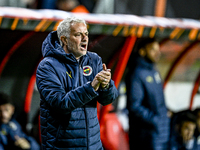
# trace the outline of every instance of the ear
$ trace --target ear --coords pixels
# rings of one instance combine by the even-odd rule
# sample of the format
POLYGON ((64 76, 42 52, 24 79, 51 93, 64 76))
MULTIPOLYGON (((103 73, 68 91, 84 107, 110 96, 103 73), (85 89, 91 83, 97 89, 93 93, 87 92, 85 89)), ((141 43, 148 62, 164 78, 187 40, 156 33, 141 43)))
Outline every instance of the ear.
POLYGON ((65 36, 61 36, 60 39, 64 45, 67 45, 67 41, 68 42, 66 37, 65 36))
POLYGON ((143 57, 146 55, 146 52, 144 48, 141 48, 139 51, 139 55, 143 57))

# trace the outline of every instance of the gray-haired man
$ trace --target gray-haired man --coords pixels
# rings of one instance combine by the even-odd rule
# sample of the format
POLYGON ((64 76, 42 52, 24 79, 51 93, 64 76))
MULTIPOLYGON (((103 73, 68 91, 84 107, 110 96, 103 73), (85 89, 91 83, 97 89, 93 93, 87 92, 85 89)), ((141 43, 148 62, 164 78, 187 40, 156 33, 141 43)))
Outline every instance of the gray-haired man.
POLYGON ((111 78, 111 74, 110 69, 107 69, 105 64, 102 64, 101 58, 95 53, 87 52, 88 40, 88 33, 87 26, 84 20, 76 18, 67 18, 60 23, 56 31, 49 34, 43 43, 42 47, 43 59, 40 63, 37 70, 37 84, 41 97, 40 109, 41 125, 42 149, 89 149, 93 150, 102 149, 102 144, 100 138, 100 134, 99 123, 97 117, 97 109, 96 107, 97 101, 103 105, 111 104, 118 96, 118 92, 111 78))

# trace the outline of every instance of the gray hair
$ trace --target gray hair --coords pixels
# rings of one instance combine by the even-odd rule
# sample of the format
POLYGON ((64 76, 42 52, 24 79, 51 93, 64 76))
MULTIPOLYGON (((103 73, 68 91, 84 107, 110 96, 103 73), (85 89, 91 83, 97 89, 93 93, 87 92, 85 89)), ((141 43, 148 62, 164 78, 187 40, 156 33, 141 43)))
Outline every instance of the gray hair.
POLYGON ((73 17, 69 17, 60 22, 57 28, 57 33, 59 41, 61 46, 63 45, 62 41, 60 39, 61 36, 67 36, 65 37, 69 38, 71 29, 71 24, 76 23, 85 23, 83 24, 87 25, 84 19, 73 17))

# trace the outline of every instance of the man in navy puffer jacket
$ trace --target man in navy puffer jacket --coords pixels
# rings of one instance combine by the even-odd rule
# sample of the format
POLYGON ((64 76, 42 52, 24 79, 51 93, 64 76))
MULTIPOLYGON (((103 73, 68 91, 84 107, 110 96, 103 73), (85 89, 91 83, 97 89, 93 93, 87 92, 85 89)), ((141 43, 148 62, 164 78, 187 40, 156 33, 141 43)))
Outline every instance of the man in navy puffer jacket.
POLYGON ((167 115, 167 109, 165 103, 163 91, 162 82, 159 74, 153 65, 160 59, 159 43, 153 39, 143 38, 138 39, 136 48, 137 50, 136 59, 131 59, 135 61, 130 63, 131 67, 131 71, 129 73, 126 78, 128 106, 129 114, 129 122, 130 126, 129 133, 130 149, 137 150, 168 150, 169 146, 170 123, 170 119, 167 115))
POLYGON ((87 26, 84 20, 72 17, 64 20, 60 23, 56 31, 50 33, 44 41, 42 47, 42 51, 44 59, 41 61, 38 67, 36 77, 37 86, 40 93, 41 100, 40 101, 40 121, 42 144, 42 149, 47 150, 53 149, 56 150, 88 149, 93 150, 103 149, 103 148, 100 138, 100 130, 97 115, 97 107, 96 109, 97 99, 100 104, 105 105, 112 103, 118 97, 118 92, 111 78, 111 74, 110 69, 107 69, 105 64, 102 64, 101 58, 95 53, 87 52, 88 36, 87 26))

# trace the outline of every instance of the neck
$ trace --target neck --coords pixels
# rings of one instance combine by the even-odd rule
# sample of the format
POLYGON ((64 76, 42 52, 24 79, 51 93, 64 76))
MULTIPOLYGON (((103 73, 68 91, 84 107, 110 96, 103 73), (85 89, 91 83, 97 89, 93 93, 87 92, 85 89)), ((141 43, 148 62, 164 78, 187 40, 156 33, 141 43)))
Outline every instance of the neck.
POLYGON ((152 64, 154 63, 146 56, 142 57, 149 63, 153 63, 152 64))
POLYGON ((62 47, 64 51, 68 54, 69 54, 69 51, 68 51, 66 46, 64 46, 62 47))

